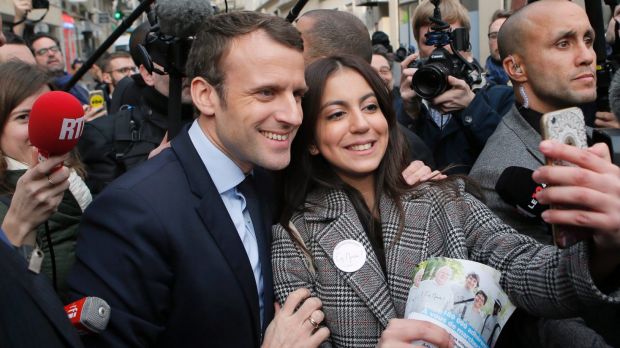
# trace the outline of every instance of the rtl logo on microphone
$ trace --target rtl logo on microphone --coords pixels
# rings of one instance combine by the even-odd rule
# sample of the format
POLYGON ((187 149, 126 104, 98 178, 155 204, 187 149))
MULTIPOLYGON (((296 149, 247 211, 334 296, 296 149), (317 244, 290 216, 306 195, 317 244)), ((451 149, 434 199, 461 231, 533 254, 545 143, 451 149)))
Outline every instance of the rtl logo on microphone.
POLYGON ((84 116, 79 118, 64 118, 62 123, 58 140, 74 140, 78 139, 81 135, 84 127, 85 118, 84 116))
POLYGON ((65 308, 67 314, 69 319, 72 319, 76 317, 78 313, 78 305, 74 303, 72 303, 72 304, 66 307, 65 308))
POLYGON ((530 209, 534 209, 539 203, 537 199, 536 198, 537 194, 545 188, 547 187, 547 185, 543 183, 536 187, 534 192, 531 197, 533 197, 528 205, 529 210, 530 209))

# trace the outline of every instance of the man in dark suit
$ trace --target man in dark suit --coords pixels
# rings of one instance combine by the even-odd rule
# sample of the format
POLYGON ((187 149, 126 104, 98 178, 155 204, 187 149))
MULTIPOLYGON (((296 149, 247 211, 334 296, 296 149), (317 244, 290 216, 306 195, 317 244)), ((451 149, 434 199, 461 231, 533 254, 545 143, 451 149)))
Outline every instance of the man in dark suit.
POLYGON ((8 244, 0 240, 0 303, 0 343, 4 347, 82 347, 76 331, 71 325, 57 295, 52 288, 49 280, 45 275, 34 273, 28 270, 28 266, 23 257, 14 250, 8 244))
MULTIPOLYGON (((71 325, 62 304, 49 279, 45 274, 39 273, 41 264, 35 261, 41 260, 35 252, 35 244, 37 231, 35 227, 47 220, 52 210, 56 209, 69 185, 69 169, 62 167, 52 174, 48 174, 51 170, 68 158, 66 156, 53 157, 30 168, 21 176, 11 195, 5 194, 0 195, 0 208, 3 212, 0 230, 0 346, 25 348, 36 347, 83 347, 76 331, 71 325), (45 201, 40 201, 37 197, 45 197, 45 201)), ((0 18, 0 47, 3 43, 2 22, 0 18)), ((1 160, 6 161, 3 155, 1 160)))
POLYGON ((77 250, 77 261, 68 282, 77 296, 91 295, 106 299, 112 308, 108 329, 100 335, 87 338, 86 346, 117 347, 189 347, 198 346, 221 347, 317 347, 328 335, 328 329, 317 327, 324 317, 319 299, 309 297, 309 291, 305 289, 292 293, 279 313, 275 314, 269 245, 271 241, 271 183, 265 169, 278 170, 289 164, 290 144, 301 122, 301 97, 306 89, 301 37, 292 26, 281 18, 250 12, 238 12, 211 17, 197 36, 188 59, 187 73, 191 83, 192 100, 199 114, 195 122, 183 129, 173 140, 170 148, 118 179, 99 195, 84 215, 77 250))

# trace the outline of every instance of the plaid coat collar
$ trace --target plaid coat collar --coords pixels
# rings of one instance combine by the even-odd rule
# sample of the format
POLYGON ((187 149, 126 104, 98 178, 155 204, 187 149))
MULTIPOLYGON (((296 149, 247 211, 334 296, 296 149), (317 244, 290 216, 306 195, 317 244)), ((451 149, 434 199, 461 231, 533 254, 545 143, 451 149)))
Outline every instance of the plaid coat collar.
POLYGON ((332 256, 330 260, 333 267, 338 272, 338 276, 346 281, 377 319, 385 327, 390 319, 397 317, 397 312, 395 307, 393 290, 395 283, 402 282, 396 274, 393 266, 397 257, 394 246, 398 231, 398 209, 392 201, 384 196, 380 197, 380 208, 387 268, 387 279, 374 252, 371 244, 354 208, 347 195, 342 190, 315 190, 308 198, 305 204, 306 212, 304 216, 309 227, 309 231, 314 237, 318 247, 322 249, 328 255, 332 256), (364 247, 367 256, 365 264, 358 271, 350 273, 338 269, 333 260, 334 250, 337 244, 345 240, 354 240, 360 242, 364 247))

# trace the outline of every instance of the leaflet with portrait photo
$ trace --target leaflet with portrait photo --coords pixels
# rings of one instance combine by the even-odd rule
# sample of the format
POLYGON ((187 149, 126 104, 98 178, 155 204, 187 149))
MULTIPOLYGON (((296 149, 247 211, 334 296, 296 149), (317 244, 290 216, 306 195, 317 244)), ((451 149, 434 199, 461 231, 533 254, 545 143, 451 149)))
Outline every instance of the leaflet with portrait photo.
MULTIPOLYGON (((502 329, 515 308, 499 285, 500 272, 486 265, 472 261, 439 257, 429 259, 419 264, 412 273, 413 280, 408 297, 405 312, 405 318, 429 321, 443 328, 451 334, 455 341, 455 347, 470 348, 480 348, 493 347, 502 329)), ((414 342, 427 347, 433 347, 426 342, 414 342)))

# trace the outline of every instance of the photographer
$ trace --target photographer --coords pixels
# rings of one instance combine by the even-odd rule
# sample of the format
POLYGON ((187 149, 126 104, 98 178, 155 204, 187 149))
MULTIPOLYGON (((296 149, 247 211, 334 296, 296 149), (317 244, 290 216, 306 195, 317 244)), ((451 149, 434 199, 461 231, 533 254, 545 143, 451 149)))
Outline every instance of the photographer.
MULTIPOLYGON (((486 86, 477 90, 462 79, 448 75, 446 91, 431 99, 422 99, 412 88, 412 78, 418 69, 409 67, 415 60, 420 67, 419 58, 428 58, 437 47, 427 42, 427 34, 431 29, 431 20, 435 7, 431 1, 424 1, 416 9, 413 16, 413 25, 414 35, 419 45, 419 54, 413 54, 401 63, 402 71, 400 90, 403 101, 404 112, 411 118, 405 126, 417 133, 431 150, 438 169, 455 164, 448 172, 467 174, 486 142, 503 116, 515 101, 511 89, 505 86, 486 86)), ((464 28, 469 31, 470 23, 467 11, 457 0, 444 0, 439 3, 442 20, 450 24, 451 28, 464 28)), ((450 45, 443 47, 453 55, 450 45)))

